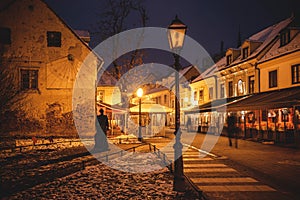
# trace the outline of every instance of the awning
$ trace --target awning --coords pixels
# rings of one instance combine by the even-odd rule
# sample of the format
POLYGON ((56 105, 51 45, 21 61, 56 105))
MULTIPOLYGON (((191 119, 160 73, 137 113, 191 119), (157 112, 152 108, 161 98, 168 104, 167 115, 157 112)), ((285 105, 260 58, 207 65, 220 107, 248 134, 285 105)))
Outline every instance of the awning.
POLYGON ((186 115, 187 114, 199 113, 216 111, 222 112, 220 111, 226 111, 226 106, 227 106, 236 102, 238 102, 244 99, 249 98, 249 96, 238 96, 240 97, 236 97, 226 98, 220 99, 209 102, 206 103, 195 107, 188 110, 184 111, 186 115))
POLYGON ((105 107, 107 110, 107 112, 111 112, 115 114, 122 114, 127 112, 127 110, 119 106, 115 105, 110 105, 106 103, 102 102, 97 102, 97 105, 101 107, 105 107))
POLYGON ((187 114, 199 113, 217 111, 221 112, 230 111, 241 111, 267 109, 286 108, 284 107, 300 106, 300 87, 295 87, 291 88, 278 90, 252 94, 245 96, 235 97, 223 99, 220 99, 197 106, 184 112, 187 114))
POLYGON ((297 105, 300 105, 300 87, 295 87, 291 88, 278 90, 254 94, 245 99, 242 100, 231 104, 226 107, 227 111, 239 111, 267 109, 272 109, 290 107, 297 105))
MULTIPOLYGON (((144 113, 168 113, 172 112, 172 109, 168 107, 160 105, 161 104, 141 104, 141 112, 144 113)), ((139 105, 136 106, 132 107, 131 106, 130 111, 132 113, 138 113, 139 111, 139 105)))

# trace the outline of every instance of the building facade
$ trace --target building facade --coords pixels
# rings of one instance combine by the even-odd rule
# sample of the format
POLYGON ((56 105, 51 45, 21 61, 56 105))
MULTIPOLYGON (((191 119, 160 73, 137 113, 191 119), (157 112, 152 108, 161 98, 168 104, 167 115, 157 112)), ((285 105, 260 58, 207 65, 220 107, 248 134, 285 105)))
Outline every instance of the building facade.
POLYGON ((1 66, 2 70, 9 69, 9 74, 13 76, 11 84, 18 95, 15 95, 18 100, 6 110, 5 119, 8 123, 9 120, 13 121, 11 127, 6 126, 1 130, 13 131, 18 130, 32 132, 46 133, 63 132, 65 133, 70 132, 74 133, 72 113, 72 92, 77 73, 85 59, 92 51, 87 44, 88 38, 81 38, 49 8, 47 4, 40 0, 23 0, 17 1, 5 0, 0 3, 0 28, 1 66))

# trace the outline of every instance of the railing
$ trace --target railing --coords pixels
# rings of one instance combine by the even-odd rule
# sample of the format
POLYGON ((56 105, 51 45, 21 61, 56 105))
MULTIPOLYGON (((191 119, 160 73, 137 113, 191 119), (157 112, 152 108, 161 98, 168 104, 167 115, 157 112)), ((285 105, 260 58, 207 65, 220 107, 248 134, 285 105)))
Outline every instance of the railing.
MULTIPOLYGON (((21 152, 25 149, 34 149, 34 147, 39 147, 44 146, 48 147, 49 146, 53 146, 61 144, 67 144, 72 145, 72 143, 78 143, 82 141, 81 139, 77 139, 73 140, 62 141, 54 142, 50 142, 44 143, 44 140, 42 140, 42 143, 38 144, 37 144, 32 141, 32 144, 28 145, 23 145, 15 146, 17 145, 2 147, 1 146, 0 151, 11 152, 17 152, 17 151, 21 152)), ((85 140, 88 141, 90 140, 85 140)), ((79 146, 81 146, 80 144, 79 146)))
MULTIPOLYGON (((130 152, 128 151, 136 152, 136 149, 141 147, 144 146, 148 145, 149 149, 149 152, 153 152, 155 154, 160 158, 170 171, 170 172, 174 172, 173 171, 172 161, 167 159, 167 158, 166 154, 161 151, 155 145, 149 144, 141 144, 137 146, 136 146, 123 150, 122 150, 108 154, 104 155, 98 158, 100 159, 104 159, 106 163, 107 162, 111 159, 109 158, 119 154, 121 156, 123 156, 125 152, 130 152)), ((86 167, 86 163, 92 162, 96 159, 94 158, 92 158, 86 161, 82 161, 82 163, 83 169, 85 165, 86 167)))

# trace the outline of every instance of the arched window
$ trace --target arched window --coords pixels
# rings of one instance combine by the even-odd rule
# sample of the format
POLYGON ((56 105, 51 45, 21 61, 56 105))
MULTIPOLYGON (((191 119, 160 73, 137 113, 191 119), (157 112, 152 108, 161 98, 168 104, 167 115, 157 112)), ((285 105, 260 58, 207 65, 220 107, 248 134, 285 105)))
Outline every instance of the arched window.
POLYGON ((244 93, 244 89, 245 91, 244 86, 244 84, 242 80, 240 79, 238 82, 238 93, 239 95, 243 95, 244 93))

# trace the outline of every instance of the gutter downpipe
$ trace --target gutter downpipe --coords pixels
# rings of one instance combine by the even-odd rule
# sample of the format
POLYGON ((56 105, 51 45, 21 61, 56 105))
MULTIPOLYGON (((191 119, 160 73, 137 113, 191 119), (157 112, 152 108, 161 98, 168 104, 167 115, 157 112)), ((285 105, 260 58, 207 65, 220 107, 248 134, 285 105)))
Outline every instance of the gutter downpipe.
POLYGON ((257 70, 258 71, 257 76, 258 74, 258 93, 260 93, 260 68, 257 67, 257 61, 254 65, 256 71, 257 70))

